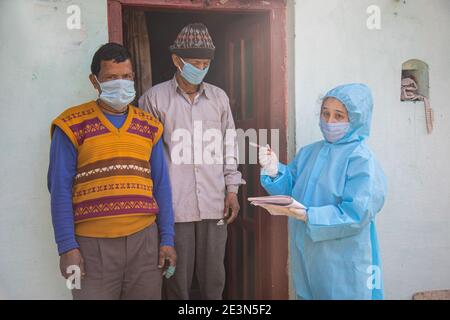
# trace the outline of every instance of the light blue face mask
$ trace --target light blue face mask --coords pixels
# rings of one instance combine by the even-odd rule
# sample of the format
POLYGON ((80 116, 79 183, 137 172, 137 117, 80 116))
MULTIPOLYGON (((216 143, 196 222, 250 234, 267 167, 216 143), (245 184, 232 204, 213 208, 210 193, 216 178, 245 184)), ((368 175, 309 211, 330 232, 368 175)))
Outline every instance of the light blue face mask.
POLYGON ((209 66, 202 70, 197 68, 191 64, 185 62, 180 56, 180 58, 183 63, 184 64, 182 69, 180 69, 181 74, 184 79, 190 83, 195 85, 199 85, 203 80, 207 73, 209 69, 209 66))
POLYGON ((99 99, 106 103, 109 106, 117 110, 121 110, 135 99, 136 92, 134 86, 134 81, 122 79, 113 80, 100 83, 97 78, 96 78, 99 85, 101 89, 101 93, 99 99))
POLYGON ((324 137, 328 142, 333 143, 338 141, 344 137, 349 130, 350 126, 349 122, 327 123, 321 117, 320 122, 320 128, 324 137))

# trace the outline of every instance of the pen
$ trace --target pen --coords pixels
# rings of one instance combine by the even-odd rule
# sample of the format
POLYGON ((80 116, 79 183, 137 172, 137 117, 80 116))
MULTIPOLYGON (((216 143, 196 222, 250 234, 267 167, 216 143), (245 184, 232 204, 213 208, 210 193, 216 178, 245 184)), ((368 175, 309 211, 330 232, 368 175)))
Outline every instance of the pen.
MULTIPOLYGON (((257 148, 261 148, 263 146, 260 146, 260 145, 253 142, 249 142, 249 145, 257 148)), ((270 155, 271 149, 269 144, 268 144, 266 146, 268 149, 270 155)))

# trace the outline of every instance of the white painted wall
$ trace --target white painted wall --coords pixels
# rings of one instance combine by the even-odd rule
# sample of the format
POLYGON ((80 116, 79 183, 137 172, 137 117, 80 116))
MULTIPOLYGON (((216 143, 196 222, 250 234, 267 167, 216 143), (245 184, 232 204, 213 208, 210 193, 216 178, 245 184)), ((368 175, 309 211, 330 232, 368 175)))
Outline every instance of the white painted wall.
POLYGON ((322 138, 318 127, 319 107, 318 98, 334 86, 349 82, 365 82, 372 88, 375 101, 372 134, 369 143, 385 170, 389 183, 389 192, 387 202, 377 221, 384 269, 386 299, 410 299, 414 292, 435 289, 450 289, 450 165, 450 109, 448 96, 450 87, 450 0, 325 0, 296 0, 295 5, 295 68, 296 134, 297 148, 322 138), (423 103, 399 102, 401 63, 412 58, 421 59, 430 65, 430 100, 435 113, 435 131, 430 135, 426 134, 423 103), (381 30, 370 30, 366 29, 367 7, 373 4, 381 8, 381 30))
POLYGON ((106 0, 49 1, 41 0, 0 0, 0 7, 0 89, 0 127, 2 131, 0 138, 1 153, 0 164, 0 299, 63 299, 72 297, 59 273, 59 259, 54 241, 49 206, 49 196, 46 185, 50 141, 49 128, 51 120, 68 107, 95 97, 96 93, 91 87, 88 77, 92 55, 99 46, 107 41, 107 11, 106 0), (80 5, 81 12, 81 30, 70 30, 66 29, 67 7, 72 4, 80 5))

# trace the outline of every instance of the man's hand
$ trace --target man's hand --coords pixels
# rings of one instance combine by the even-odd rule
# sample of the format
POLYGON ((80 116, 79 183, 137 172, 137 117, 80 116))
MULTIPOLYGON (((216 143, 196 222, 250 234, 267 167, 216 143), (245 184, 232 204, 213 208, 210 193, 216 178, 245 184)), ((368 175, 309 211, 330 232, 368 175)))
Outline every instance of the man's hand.
POLYGON ((163 271, 163 276, 166 276, 166 278, 169 278, 174 274, 176 265, 177 256, 174 247, 170 246, 162 246, 160 247, 159 256, 159 261, 158 268, 163 268, 166 260, 169 261, 169 265, 163 271))
POLYGON ((60 271, 62 276, 67 279, 68 277, 72 275, 71 273, 67 273, 67 268, 70 266, 75 265, 79 267, 81 272, 81 278, 83 279, 86 274, 85 271, 84 265, 84 261, 80 251, 78 248, 76 248, 64 253, 60 256, 60 271))
POLYGON ((233 192, 228 192, 225 199, 224 212, 224 216, 226 220, 226 223, 229 224, 233 222, 236 218, 240 209, 240 206, 238 200, 237 194, 233 192), (231 216, 229 212, 231 208, 231 216))

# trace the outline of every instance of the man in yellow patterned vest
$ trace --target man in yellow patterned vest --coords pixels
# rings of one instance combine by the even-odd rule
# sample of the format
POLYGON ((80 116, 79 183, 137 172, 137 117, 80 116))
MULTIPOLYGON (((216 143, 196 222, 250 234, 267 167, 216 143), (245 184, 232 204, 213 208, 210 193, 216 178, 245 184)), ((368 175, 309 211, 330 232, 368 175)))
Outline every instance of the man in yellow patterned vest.
POLYGON ((48 187, 51 194, 51 210, 56 242, 60 256, 60 267, 63 277, 72 279, 79 272, 81 278, 78 286, 75 278, 72 294, 75 299, 161 299, 162 276, 170 277, 174 273, 176 261, 174 246, 174 223, 171 190, 161 139, 163 125, 150 114, 129 104, 135 99, 134 75, 128 51, 120 44, 108 43, 99 48, 92 59, 90 81, 99 93, 98 99, 67 109, 52 122, 50 160, 48 175, 48 187))

